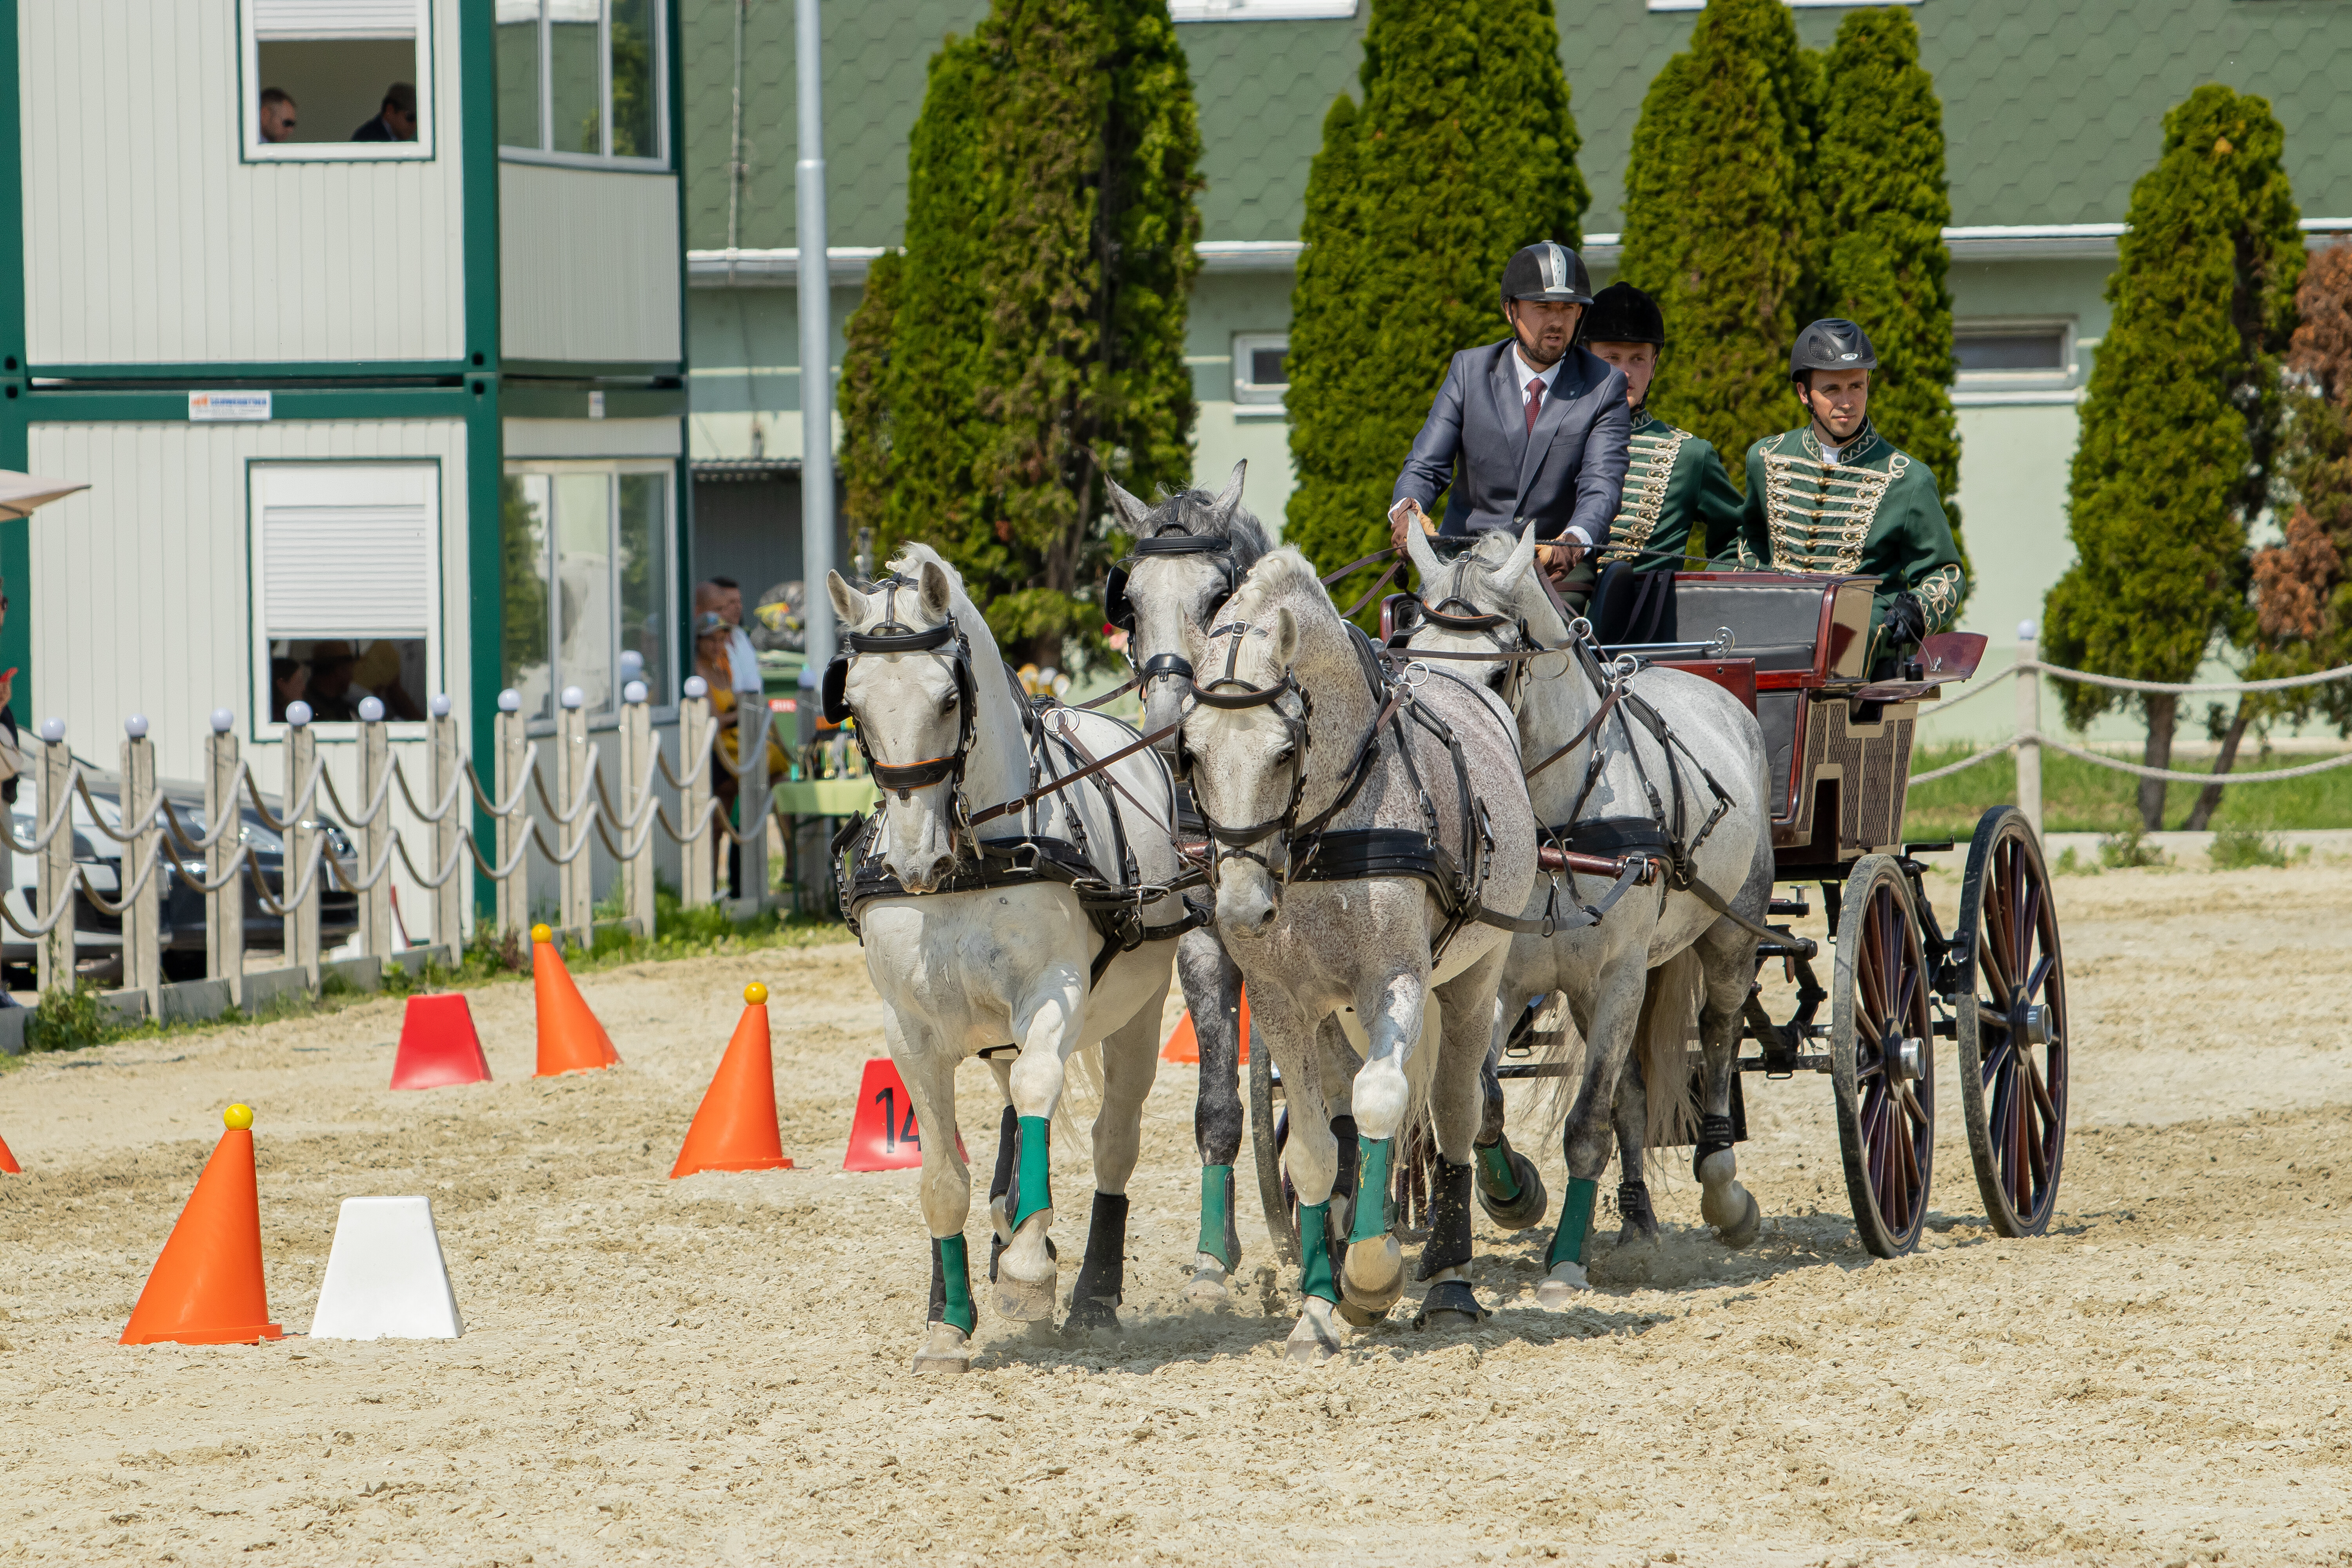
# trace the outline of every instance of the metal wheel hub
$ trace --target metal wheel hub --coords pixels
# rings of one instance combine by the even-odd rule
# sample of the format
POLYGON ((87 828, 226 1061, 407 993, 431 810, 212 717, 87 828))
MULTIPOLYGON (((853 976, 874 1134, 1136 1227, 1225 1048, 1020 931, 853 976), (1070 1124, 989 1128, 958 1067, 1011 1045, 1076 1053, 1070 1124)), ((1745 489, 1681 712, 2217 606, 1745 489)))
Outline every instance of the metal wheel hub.
POLYGON ((2053 1042, 2050 1029, 2049 1008, 2043 1004, 2027 1004, 2014 1010, 2011 1018, 2011 1037, 2021 1047, 2046 1047, 2053 1042))
POLYGON ((1893 1042, 1885 1057, 1885 1072, 1888 1079, 1895 1081, 1915 1081, 1923 1077, 1926 1056, 1926 1041, 1916 1037, 1902 1037, 1893 1042))

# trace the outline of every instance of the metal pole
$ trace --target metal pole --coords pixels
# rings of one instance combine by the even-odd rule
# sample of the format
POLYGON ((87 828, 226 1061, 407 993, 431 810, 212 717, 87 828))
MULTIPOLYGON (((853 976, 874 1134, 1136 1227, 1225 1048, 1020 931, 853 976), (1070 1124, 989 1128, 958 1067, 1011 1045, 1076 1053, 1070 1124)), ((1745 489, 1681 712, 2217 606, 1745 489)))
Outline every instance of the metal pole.
MULTIPOLYGON (((147 1017, 160 1019, 162 974, 160 940, 161 890, 165 873, 160 858, 137 895, 122 913, 123 989, 142 992, 147 1017)), ((156 795, 154 754, 146 716, 133 713, 124 723, 125 738, 121 747, 121 805, 124 823, 134 823, 149 813, 156 795)), ((135 832, 122 847, 121 881, 116 896, 119 901, 155 853, 163 832, 159 823, 135 832)))
POLYGON ((238 751, 234 712, 224 707, 212 713, 206 790, 205 831, 215 832, 222 822, 236 822, 236 828, 221 832, 205 854, 205 880, 219 883, 233 865, 240 865, 239 875, 206 896, 207 945, 207 975, 226 980, 231 1005, 242 1006, 245 942, 245 902, 247 870, 237 860, 244 843, 242 810, 236 793, 238 751))
POLYGON ((796 0, 799 158, 796 164, 800 374, 803 429, 802 515, 806 665, 822 670, 835 654, 835 634, 825 580, 835 566, 835 506, 831 423, 829 276, 823 130, 820 9, 818 0, 796 0))
POLYGON ((2039 844, 2042 837, 2042 751, 2037 738, 2041 729, 2040 683, 2037 661, 2037 625, 2030 620, 2019 624, 2017 689, 2017 732, 2021 738, 2016 750, 2018 806, 2039 844))

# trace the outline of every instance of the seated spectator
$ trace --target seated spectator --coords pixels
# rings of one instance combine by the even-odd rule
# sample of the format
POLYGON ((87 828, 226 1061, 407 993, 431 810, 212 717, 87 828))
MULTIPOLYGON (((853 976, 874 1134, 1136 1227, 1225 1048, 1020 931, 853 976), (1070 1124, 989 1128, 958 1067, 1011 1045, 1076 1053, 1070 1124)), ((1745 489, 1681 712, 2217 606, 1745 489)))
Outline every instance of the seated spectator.
POLYGON ((268 143, 291 142, 299 121, 296 100, 281 89, 272 87, 264 89, 259 100, 259 130, 261 140, 268 143))
POLYGON ((353 680, 363 691, 373 693, 383 702, 388 720, 417 721, 426 718, 424 709, 405 689, 401 678, 401 644, 394 639, 380 638, 371 642, 355 667, 353 680))
POLYGON ((315 644, 311 649, 306 700, 312 708, 314 722, 354 721, 358 717, 357 705, 362 693, 354 689, 355 653, 347 641, 328 641, 315 644))
POLYGON ((305 698, 310 667, 301 661, 287 657, 274 657, 271 660, 272 692, 270 719, 275 722, 284 722, 289 704, 305 698))
POLYGON ((416 95, 413 84, 395 82, 388 88, 377 116, 356 130, 350 139, 356 142, 407 142, 415 141, 417 132, 416 95))

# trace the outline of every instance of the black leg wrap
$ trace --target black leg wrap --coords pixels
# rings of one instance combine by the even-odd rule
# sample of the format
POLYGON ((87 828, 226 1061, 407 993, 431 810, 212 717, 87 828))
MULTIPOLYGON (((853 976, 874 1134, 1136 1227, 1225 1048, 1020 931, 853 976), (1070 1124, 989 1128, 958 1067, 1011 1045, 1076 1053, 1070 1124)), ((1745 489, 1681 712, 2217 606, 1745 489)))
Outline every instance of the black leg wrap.
POLYGON ((1617 1202, 1623 1230, 1638 1233, 1645 1237, 1656 1236, 1658 1228, 1646 1184, 1639 1182, 1624 1182, 1618 1188, 1617 1202))
POLYGON ((1729 1150, 1734 1147, 1735 1129, 1732 1120, 1727 1116, 1706 1115, 1702 1117, 1698 1139, 1694 1151, 1693 1169, 1695 1180, 1702 1164, 1712 1153, 1729 1150))
POLYGON ((1223 1256, 1229 1269, 1238 1268, 1242 1254, 1236 1219, 1235 1198, 1235 1173, 1229 1163, 1224 1173, 1225 1198, 1224 1212, 1224 1230, 1225 1250, 1223 1256))
MULTIPOLYGON (((945 1309, 944 1275, 940 1240, 935 1237, 930 1240, 931 1277, 927 1321, 934 1324, 943 1321, 945 1309)), ((992 1258, 991 1279, 993 1279, 993 1258, 992 1258)))
POLYGON ((1494 1062, 1489 1061, 1482 1068, 1481 1078, 1482 1104, 1480 1127, 1474 1142, 1480 1144, 1492 1144, 1504 1134, 1507 1109, 1494 1062))
POLYGON ((1471 1286, 1465 1280, 1441 1281, 1431 1287, 1413 1320, 1415 1329, 1430 1327, 1433 1320, 1439 1327, 1453 1325, 1470 1326, 1484 1321, 1488 1314, 1480 1305, 1471 1286))
POLYGON ((1014 1108, 1009 1104, 1003 1108, 1000 1122, 999 1142, 988 1195, 992 1204, 997 1197, 1009 1195, 1013 1183, 1018 1145, 1018 1119, 1014 1108))
POLYGON ((1128 1197, 1095 1192, 1086 1251, 1069 1304, 1068 1326, 1083 1329, 1117 1327, 1116 1308, 1123 1298, 1124 1246, 1129 1208, 1128 1197))
POLYGON ((1328 1126, 1337 1142, 1337 1171, 1331 1194, 1329 1213, 1335 1231, 1343 1237, 1351 1227, 1352 1210, 1357 1184, 1360 1155, 1360 1135, 1355 1120, 1349 1114, 1333 1117, 1328 1126))
POLYGON ((1472 1256, 1470 1202, 1474 1173, 1472 1163, 1455 1165, 1438 1157, 1429 1211, 1430 1236, 1423 1247, 1416 1280, 1426 1281, 1442 1269, 1467 1265, 1472 1256))

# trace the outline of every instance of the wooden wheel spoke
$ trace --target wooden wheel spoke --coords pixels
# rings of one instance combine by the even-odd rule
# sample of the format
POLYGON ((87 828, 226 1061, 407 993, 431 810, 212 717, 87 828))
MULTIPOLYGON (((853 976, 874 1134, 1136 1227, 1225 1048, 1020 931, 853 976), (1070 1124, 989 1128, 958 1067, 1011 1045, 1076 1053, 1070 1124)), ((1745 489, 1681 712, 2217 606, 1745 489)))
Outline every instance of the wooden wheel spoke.
POLYGON ((1979 1016, 1979 1026, 1998 1026, 2001 1037, 1997 1042, 1980 1046, 1980 1080, 1987 1085, 1997 1084, 2013 1062, 2014 1043, 2009 1037, 2005 1019, 1996 1023, 1992 1018, 1979 1016))
POLYGON ((2023 1075, 2030 1088, 2035 1107, 2045 1123, 2054 1125, 2058 1120, 2058 1114, 2047 1083, 2038 1065, 2029 1053, 2021 1053, 2019 1059, 2022 1066, 2023 1075))
POLYGON ((2005 1013, 2009 1006, 2012 990, 2010 979, 2011 970, 1990 934, 1980 933, 1979 941, 1979 971, 1990 984, 1993 994, 1991 1005, 1998 1010, 2005 1013))
POLYGON ((2055 953, 2045 953, 2030 973, 2025 989, 2025 999, 2031 1001, 2041 994, 2043 986, 2056 964, 2057 959, 2055 953))

